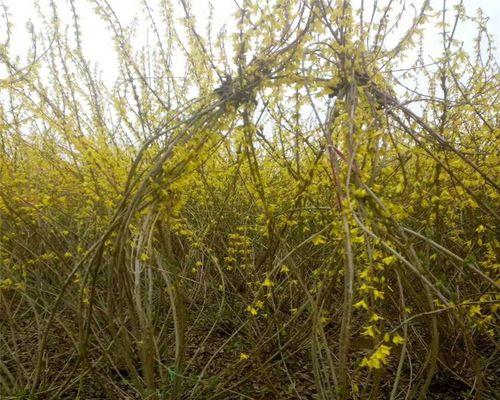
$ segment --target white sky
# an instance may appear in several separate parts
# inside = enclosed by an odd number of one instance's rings
[[[113,82],[117,72],[117,65],[110,33],[106,28],[105,23],[94,13],[91,1],[85,0],[75,0],[82,30],[84,52],[90,60],[96,62],[102,71],[105,82]],[[40,28],[33,0],[2,0],[9,10],[11,23],[14,25],[12,41],[12,55],[18,55],[22,57],[26,54],[30,41],[26,29],[26,23],[31,20]],[[134,17],[138,17],[137,24],[138,28],[138,43],[146,43],[147,33],[146,20],[141,14],[142,0],[108,0],[125,26],[132,21]],[[500,2],[496,0],[464,0],[464,4],[468,14],[474,14],[479,6],[489,18],[488,26],[489,32],[495,36],[495,44],[500,40]],[[215,27],[216,31],[225,24],[231,24],[231,16],[236,10],[234,0],[212,0]],[[209,14],[209,2],[205,0],[191,0],[197,21],[202,24],[206,21]],[[475,34],[474,26],[470,24],[461,27],[457,33],[457,38],[464,41],[467,47],[472,46],[472,40]],[[60,11],[63,24],[71,24],[71,17],[69,13],[69,0],[54,0]],[[440,53],[441,46],[434,32],[426,43],[429,53]],[[447,7],[450,11],[450,21],[453,14],[452,5],[458,3],[458,0],[447,0]],[[431,0],[431,5],[436,9],[441,9],[443,0]],[[0,20],[0,41],[4,42],[4,20]],[[406,0],[407,5],[415,4],[418,9],[421,5],[423,0]],[[43,10],[48,10],[49,0],[39,0]],[[178,6],[179,18],[183,15],[180,6]],[[156,5],[157,0],[149,0],[152,6]],[[365,0],[365,4],[370,4],[370,0]],[[200,26],[200,34],[205,32]],[[175,5],[179,0],[172,0]],[[496,54],[500,53],[497,47]],[[227,28],[231,31],[231,25]]]

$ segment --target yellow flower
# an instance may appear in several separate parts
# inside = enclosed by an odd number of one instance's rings
[[[390,265],[394,263],[397,259],[395,256],[389,256],[387,257],[386,257],[381,260],[384,264],[389,266]]]
[[[366,190],[362,188],[359,188],[353,191],[354,197],[359,198],[357,199],[362,199],[366,197],[367,195],[367,194]]]
[[[376,322],[380,320],[384,319],[384,318],[375,313],[373,313],[370,319],[370,321],[372,321]]]
[[[326,238],[322,235],[316,235],[311,239],[312,243],[316,246],[326,243]]]
[[[376,332],[376,328],[375,328],[372,326],[367,326],[369,327],[365,327],[363,333],[361,333],[365,336],[375,337]]]
[[[5,280],[0,281],[0,289],[5,289],[9,288],[13,285],[13,281],[9,278],[3,279]]]
[[[266,278],[262,284],[262,286],[267,287],[271,287],[275,284],[268,278]]]
[[[289,272],[289,268],[285,265],[283,265],[280,270],[280,272],[284,273],[288,273]]]
[[[239,355],[240,360],[244,361],[249,359],[249,355],[247,354],[242,352],[241,354],[240,352],[240,357]]]
[[[257,308],[256,310],[253,306],[247,306],[246,309],[246,311],[250,313],[250,314],[254,316],[258,314]]]
[[[472,317],[476,315],[481,315],[481,307],[478,305],[474,305],[470,307],[468,311],[469,316]]]
[[[388,357],[390,354],[390,347],[385,345],[381,345],[369,358],[364,357],[360,365],[363,367],[378,369],[382,367],[387,361]]]
[[[394,336],[392,340],[394,344],[403,344],[405,341],[403,337],[402,337],[398,334],[394,335]]]
[[[359,290],[363,292],[364,291],[368,291],[371,287],[367,285],[364,283],[360,286]]]
[[[365,279],[369,277],[369,268],[367,268],[363,270],[360,274],[360,278]]]
[[[352,239],[352,243],[364,243],[365,241],[365,240],[364,236],[353,236]]]
[[[366,302],[364,300],[360,300],[360,301],[354,304],[354,308],[365,308],[363,309],[368,310],[368,306]]]

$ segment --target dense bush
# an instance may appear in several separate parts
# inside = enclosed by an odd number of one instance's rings
[[[33,30],[33,46],[26,65],[10,56],[8,40],[0,48],[0,59],[6,74],[0,84],[0,394],[1,398],[218,399],[356,399],[499,398],[495,370],[498,366],[499,146],[499,72],[483,15],[467,16],[462,6],[432,9],[426,0],[405,29],[397,25],[399,12],[409,15],[388,1],[372,14],[371,8],[352,9],[348,1],[278,0],[268,2],[244,0],[235,15],[236,31],[231,37],[200,35],[189,4],[180,1],[185,18],[176,21],[170,2],[145,7],[145,19],[158,43],[134,50],[131,27],[122,26],[107,3],[95,0],[96,11],[114,36],[121,74],[114,86],[100,80],[83,53],[77,6],[70,0],[74,24],[66,31],[54,4],[41,31]],[[436,26],[443,49],[441,57],[428,64],[422,50],[425,26]],[[455,37],[462,24],[477,24],[479,33],[469,53]],[[185,76],[177,77],[179,65],[185,65]]]

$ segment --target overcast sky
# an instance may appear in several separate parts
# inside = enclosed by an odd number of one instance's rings
[[[111,82],[117,74],[115,56],[112,50],[113,46],[110,33],[102,20],[94,14],[91,2],[87,0],[75,0],[83,33],[83,43],[85,54],[93,61],[97,62],[105,80]],[[14,26],[12,42],[12,49],[13,53],[22,57],[26,52],[30,42],[29,37],[26,32],[26,24],[31,18],[37,26],[38,19],[33,0],[2,0],[8,8]],[[124,24],[133,21],[134,17],[138,17],[138,42],[146,43],[147,29],[144,17],[141,18],[142,0],[108,0]],[[489,18],[489,30],[495,37],[495,44],[500,40],[500,8],[498,0],[463,0],[468,14],[474,14],[479,6]],[[231,17],[236,8],[233,0],[212,0],[214,20],[217,30],[225,24],[229,24],[228,30],[231,30]],[[200,24],[207,20],[210,10],[208,0],[191,0],[194,12]],[[468,46],[472,46],[472,39],[475,34],[474,26],[470,24],[461,27],[457,33],[457,38],[464,41]],[[54,0],[60,10],[63,23],[71,23],[71,18],[69,12],[69,2],[65,0]],[[435,35],[430,36],[426,44],[430,53],[440,51],[441,45]],[[406,0],[407,5],[414,4],[419,8],[424,0]],[[442,0],[431,0],[431,5],[435,8],[442,8]],[[0,24],[0,37],[3,43],[4,36],[3,19]],[[39,0],[43,10],[47,10],[48,0]],[[447,0],[448,9],[459,0]],[[151,0],[147,2],[155,5],[157,0]],[[371,0],[365,0],[365,4],[370,4]],[[180,7],[179,16],[183,16]],[[500,54],[497,48],[496,55]],[[172,0],[174,4],[178,1]]]

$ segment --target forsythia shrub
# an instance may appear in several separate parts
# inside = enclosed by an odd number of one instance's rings
[[[73,17],[66,28],[54,1],[40,29],[35,29],[27,66],[11,55],[9,39],[0,48],[0,398],[158,399],[351,399],[497,398],[499,283],[499,70],[484,14],[468,15],[463,6],[423,0],[413,15],[391,0],[360,8],[346,0],[244,0],[237,9],[233,35],[201,35],[189,2],[181,0],[179,10],[168,1],[144,2],[145,23],[156,38],[147,48],[134,47],[133,26],[123,26],[107,2],[95,0],[95,11],[113,36],[120,74],[116,83],[103,82],[83,52],[78,1],[64,3]],[[424,55],[425,27],[437,29],[443,54],[430,62]],[[473,48],[467,53],[456,36],[465,23],[478,27]],[[399,11],[411,20],[406,29],[398,25]],[[186,66],[184,77],[176,77],[177,63]]]

